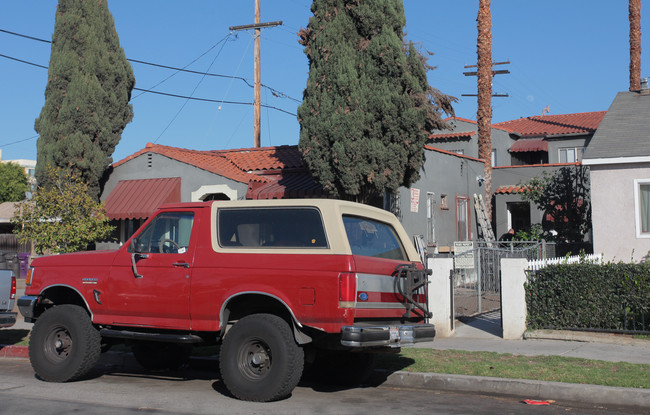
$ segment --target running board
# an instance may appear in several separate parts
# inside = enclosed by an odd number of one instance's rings
[[[190,344],[203,342],[202,338],[198,336],[189,334],[173,334],[151,333],[109,329],[104,328],[100,330],[100,335],[103,337],[124,339],[159,342],[177,343]]]

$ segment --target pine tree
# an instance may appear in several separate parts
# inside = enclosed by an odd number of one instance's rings
[[[312,5],[313,16],[306,29],[301,30],[300,36],[309,60],[310,72],[302,103],[298,110],[298,118],[301,126],[299,147],[307,165],[326,191],[336,197],[370,203],[387,191],[395,191],[401,186],[409,186],[419,178],[419,171],[424,161],[424,145],[431,129],[444,127],[440,113],[451,109],[451,98],[430,87],[426,79],[426,60],[412,44],[405,44],[403,30],[405,22],[402,0],[315,0]]]
[[[77,172],[88,187],[90,196],[98,199],[101,178],[112,161],[113,152],[127,123],[131,121],[133,113],[129,100],[135,83],[133,72],[121,47],[106,0],[59,0],[56,16],[48,75],[48,82],[45,92],[46,100],[39,117],[35,122],[35,128],[38,133],[36,177],[40,186],[51,187],[47,172],[49,168],[62,168]]]

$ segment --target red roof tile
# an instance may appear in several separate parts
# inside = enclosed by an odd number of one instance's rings
[[[139,156],[150,152],[162,155],[170,158],[243,183],[247,183],[251,181],[268,182],[268,179],[260,175],[250,174],[259,171],[264,171],[304,167],[300,153],[297,146],[287,146],[225,150],[203,151],[193,150],[148,143],[145,148],[117,162],[112,166],[116,167]]]
[[[467,132],[457,132],[438,134],[431,134],[428,138],[433,141],[439,141],[462,140],[469,140],[477,133],[472,131]]]
[[[537,137],[558,135],[581,134],[587,134],[595,132],[607,111],[599,111],[597,112],[590,112],[569,114],[553,115],[533,116],[494,124],[495,127],[505,129],[513,133],[517,133],[524,137]]]
[[[153,144],[149,142],[145,148],[113,164],[114,168],[144,154],[151,152],[188,164],[242,183],[249,183],[247,198],[258,199],[323,196],[322,188],[313,178],[305,166],[297,146],[284,146],[260,148],[250,148],[227,150],[200,151]]]
[[[511,194],[522,193],[523,191],[523,187],[521,186],[499,186],[494,192],[494,194]]]

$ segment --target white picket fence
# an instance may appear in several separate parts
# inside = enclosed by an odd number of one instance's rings
[[[532,260],[528,260],[528,271],[534,271],[539,270],[548,266],[548,265],[565,264],[571,264],[583,262],[588,263],[603,264],[603,258],[602,254],[591,254],[589,255],[577,255],[566,257],[552,258],[548,259]]]

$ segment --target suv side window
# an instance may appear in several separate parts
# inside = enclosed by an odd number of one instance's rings
[[[327,248],[328,244],[320,211],[314,208],[297,208],[228,208],[218,209],[218,242],[221,247],[270,248]]]
[[[138,236],[132,243],[128,250],[130,252],[136,251],[142,253],[177,253],[181,254],[187,252],[189,244],[193,222],[194,214],[190,212],[173,212],[159,214]]]
[[[400,260],[407,260],[406,254],[402,244],[394,229],[390,225],[380,222],[365,218],[344,215],[343,220],[349,244],[353,255],[358,255]]]

